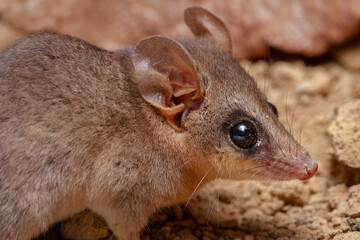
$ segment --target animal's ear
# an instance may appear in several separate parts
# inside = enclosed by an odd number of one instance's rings
[[[232,52],[232,42],[230,33],[224,22],[212,13],[207,10],[200,7],[192,7],[185,10],[185,21],[195,36],[200,37],[207,37],[212,39],[224,47],[230,52]]]
[[[200,106],[204,98],[205,92],[203,87],[199,82],[197,72],[195,68],[193,60],[184,48],[184,47],[174,40],[164,36],[152,36],[141,40],[136,46],[132,55],[132,60],[137,76],[137,83],[143,98],[149,103],[159,110],[166,119],[169,124],[177,131],[183,131],[186,129],[184,125],[184,118],[188,112]]]

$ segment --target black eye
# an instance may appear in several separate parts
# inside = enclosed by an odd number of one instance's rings
[[[252,148],[256,143],[258,138],[257,135],[257,130],[253,123],[249,122],[251,121],[242,120],[242,121],[236,123],[230,130],[230,137],[232,141],[233,141],[235,145],[241,148],[246,149]]]
[[[276,107],[274,107],[276,106],[271,103],[269,101],[268,104],[275,115],[278,117],[278,111]]]

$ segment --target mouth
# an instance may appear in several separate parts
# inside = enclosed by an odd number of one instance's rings
[[[313,177],[316,173],[318,169],[318,164],[311,158],[307,152],[298,156],[285,157],[279,158],[274,158],[268,159],[262,164],[241,171],[240,174],[243,177],[240,179],[263,180],[268,180],[266,181],[275,180],[281,181],[296,180],[300,180],[304,181],[309,179]]]
[[[273,173],[271,178],[277,180],[292,180],[296,179],[304,181],[309,179],[313,177],[316,173],[318,169],[318,165],[307,153],[302,155],[293,157],[289,159],[275,160],[268,166],[268,170]],[[269,176],[269,173],[265,174]]]
[[[318,165],[315,161],[310,168],[305,164],[304,166],[306,174],[305,172],[305,175],[301,178],[298,179],[300,180],[307,180],[311,178],[313,176],[314,176],[318,169]]]

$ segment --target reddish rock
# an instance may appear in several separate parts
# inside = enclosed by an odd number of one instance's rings
[[[50,0],[1,0],[0,5],[0,13],[4,19],[13,25],[28,32],[35,32],[47,30],[71,34],[79,37],[106,48],[118,48],[125,45],[132,45],[144,37],[155,34],[163,34],[175,36],[191,35],[182,19],[184,9],[193,5],[200,5],[214,12],[228,24],[233,37],[235,55],[240,58],[265,56],[267,46],[291,53],[302,54],[306,56],[314,56],[324,53],[332,44],[338,44],[347,40],[359,31],[360,7],[357,0],[331,0],[287,0],[259,0],[255,1],[237,0],[216,1],[196,0],[190,0],[166,2],[159,0],[146,1],[142,0],[131,1],[127,0],[105,0],[101,1],[91,0],[66,0],[62,1]]]
[[[2,21],[0,19],[0,52],[3,48],[4,49],[10,45],[19,38],[24,36],[24,33],[21,32]]]
[[[335,57],[345,66],[351,69],[358,70],[360,69],[360,38],[358,38],[355,42],[339,49],[335,51],[334,52]]]

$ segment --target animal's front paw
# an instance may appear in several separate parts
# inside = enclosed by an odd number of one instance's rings
[[[176,204],[171,207],[175,218],[178,220],[183,220],[185,215],[187,215],[194,219],[194,220],[198,220],[200,215],[199,214],[198,205],[198,201],[195,199],[197,198],[191,198],[187,201],[186,201]]]

